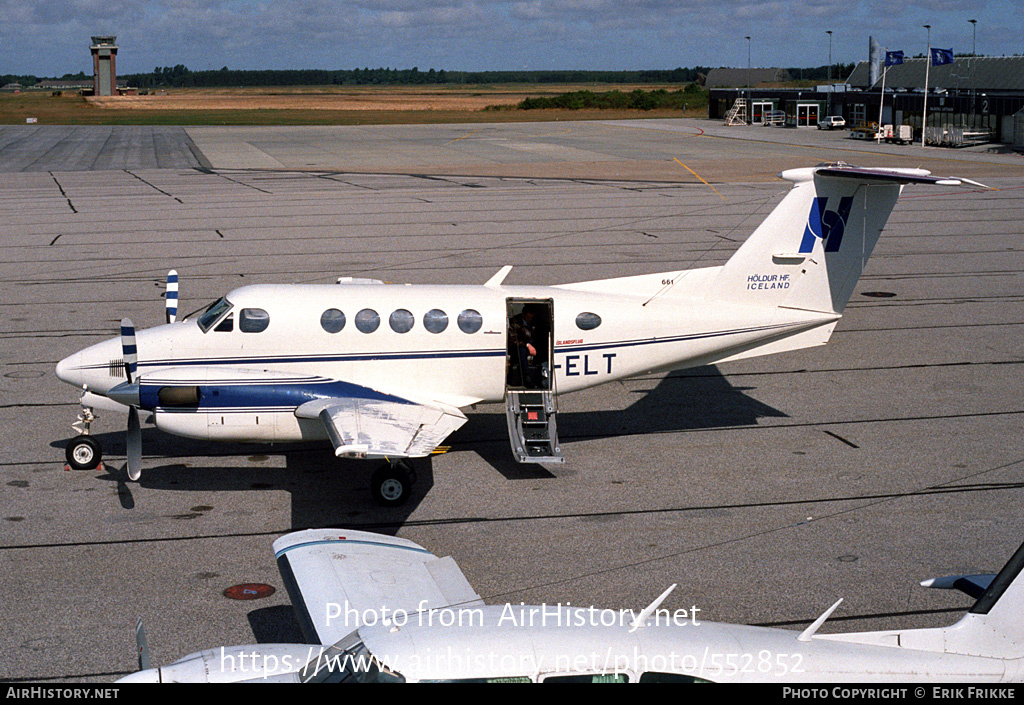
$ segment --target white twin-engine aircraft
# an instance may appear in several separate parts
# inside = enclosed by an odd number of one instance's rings
[[[274,542],[275,555],[306,643],[227,646],[193,653],[163,667],[153,667],[140,621],[136,631],[140,671],[121,679],[121,683],[334,682],[460,682],[494,683],[669,682],[752,682],[765,683],[878,682],[1015,683],[1024,678],[1024,548],[1022,544],[998,574],[953,575],[921,582],[926,587],[962,590],[977,601],[956,623],[945,627],[819,634],[819,629],[840,604],[841,598],[802,631],[705,621],[698,606],[671,610],[660,607],[674,585],[643,610],[612,610],[567,603],[485,605],[452,557],[440,558],[410,540],[359,531],[316,529],[287,534]],[[977,696],[996,691],[976,688]]]
[[[84,391],[76,436],[67,446],[67,462],[77,468],[97,467],[102,449],[88,431],[94,408],[128,407],[127,471],[130,479],[139,479],[141,456],[139,409],[154,414],[156,428],[190,438],[250,442],[331,441],[338,456],[387,460],[372,478],[376,501],[393,505],[406,501],[414,475],[407,459],[427,456],[467,420],[462,410],[481,402],[505,402],[512,450],[518,462],[562,462],[555,424],[557,395],[645,373],[697,366],[821,345],[828,341],[905,183],[959,185],[967,180],[935,177],[920,169],[871,169],[834,164],[782,172],[794,187],[725,265],[553,286],[506,286],[507,266],[482,286],[390,285],[374,280],[344,278],[331,285],[255,285],[236,289],[198,313],[176,322],[177,273],[168,276],[168,324],[136,332],[130,320],[123,319],[121,336],[89,347],[59,362],[56,376]]]

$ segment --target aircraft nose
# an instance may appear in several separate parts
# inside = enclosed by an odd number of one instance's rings
[[[122,381],[123,377],[111,374],[112,364],[120,358],[120,341],[115,338],[87,347],[59,361],[55,369],[56,375],[59,379],[80,389],[86,387],[91,391],[104,395],[106,390]]]
[[[80,351],[59,361],[56,367],[56,376],[62,381],[79,387],[77,370],[79,366],[79,361],[81,357]]]

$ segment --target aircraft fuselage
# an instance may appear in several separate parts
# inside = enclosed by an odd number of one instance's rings
[[[693,286],[657,297],[665,274],[637,278],[635,294],[625,294],[610,284],[608,293],[570,287],[353,284],[321,285],[254,285],[233,290],[218,311],[136,332],[142,409],[156,412],[157,428],[183,436],[227,440],[297,441],[324,438],[322,423],[294,416],[295,408],[310,400],[339,395],[330,385],[356,384],[411,401],[432,401],[463,409],[476,403],[501,402],[508,386],[510,302],[545,302],[552,313],[550,362],[554,392],[562,394],[641,374],[719,361],[770,341],[835,322],[838,315],[718,303],[712,316]],[[110,339],[61,361],[57,375],[102,396],[125,380],[119,339]],[[198,398],[160,396],[160,389],[197,387]],[[718,269],[689,271],[694,283]]]

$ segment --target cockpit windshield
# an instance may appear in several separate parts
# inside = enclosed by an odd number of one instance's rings
[[[228,311],[234,306],[225,298],[221,298],[207,307],[198,320],[198,324],[201,330],[205,333]],[[187,318],[192,318],[194,313],[186,317]]]
[[[405,682],[405,678],[398,673],[389,669],[371,654],[359,638],[358,632],[353,632],[337,643],[325,649],[306,664],[299,674],[299,681],[306,683],[396,683]]]

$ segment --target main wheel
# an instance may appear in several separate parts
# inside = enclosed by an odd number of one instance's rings
[[[102,447],[92,436],[80,435],[70,440],[66,448],[66,460],[72,468],[80,470],[91,470],[97,468],[102,458]]]
[[[411,492],[413,477],[405,464],[401,463],[392,464],[387,463],[376,470],[371,479],[371,489],[375,501],[384,506],[398,506],[406,502]]]

